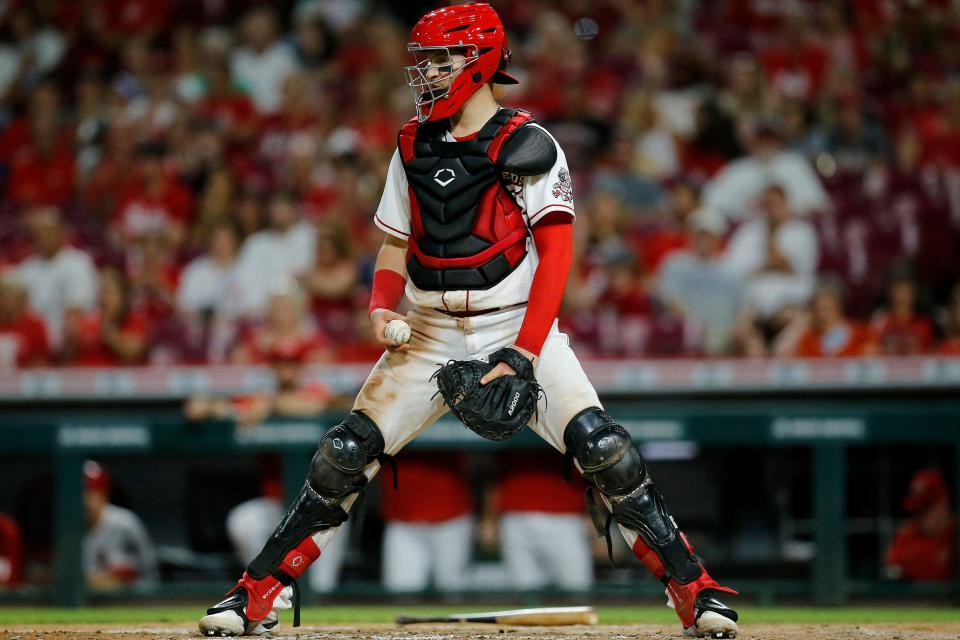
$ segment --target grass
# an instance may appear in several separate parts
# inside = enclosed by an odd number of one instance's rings
[[[956,623],[960,618],[960,611],[951,608],[909,607],[891,607],[885,608],[805,608],[745,608],[740,610],[741,618],[745,623],[856,624],[899,623]],[[0,607],[0,627],[7,625],[52,624],[136,624],[165,623],[192,625],[202,613],[203,607],[123,607],[112,606],[73,609],[22,607]],[[422,615],[436,615],[453,612],[494,610],[516,608],[516,605],[470,607],[438,606],[411,606],[399,605],[359,605],[308,607],[303,610],[303,623],[307,625],[379,623],[390,623],[398,612]],[[672,624],[677,622],[673,612],[664,607],[597,607],[601,624]]]

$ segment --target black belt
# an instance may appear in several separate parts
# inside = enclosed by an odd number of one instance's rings
[[[449,316],[459,318],[466,318],[479,316],[505,310],[510,310],[528,304],[525,302],[512,305],[487,309],[479,310],[451,311],[444,309],[435,308],[436,311]]]

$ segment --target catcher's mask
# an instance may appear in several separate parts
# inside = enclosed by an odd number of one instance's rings
[[[419,123],[450,117],[485,83],[514,84],[518,81],[505,71],[510,61],[510,53],[504,28],[496,12],[487,3],[474,3],[441,8],[424,15],[413,28],[407,48],[414,58],[414,64],[404,67],[408,85],[412,89]]]

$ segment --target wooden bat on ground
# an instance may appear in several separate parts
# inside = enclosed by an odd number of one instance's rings
[[[397,624],[430,623],[493,623],[509,625],[528,626],[595,625],[598,619],[597,615],[593,607],[588,606],[572,607],[536,608],[477,613],[452,614],[443,616],[410,616],[402,614],[398,615],[395,620]]]

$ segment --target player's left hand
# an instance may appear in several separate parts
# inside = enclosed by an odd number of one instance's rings
[[[480,384],[484,385],[504,375],[516,375],[516,371],[506,363],[500,362],[484,376],[480,379]],[[510,348],[517,351],[533,363],[535,357],[534,354],[525,349],[512,344]]]

